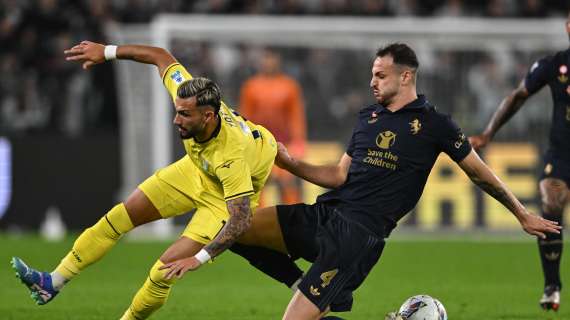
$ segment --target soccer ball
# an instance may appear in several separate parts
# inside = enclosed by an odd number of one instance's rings
[[[447,320],[447,314],[445,309],[441,302],[434,298],[428,295],[417,295],[409,298],[403,303],[398,312],[397,319],[408,320]]]

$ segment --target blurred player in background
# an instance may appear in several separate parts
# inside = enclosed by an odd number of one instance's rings
[[[262,246],[289,253],[293,257],[301,257],[313,263],[302,279],[283,316],[287,320],[318,319],[330,310],[339,312],[352,310],[353,293],[362,283],[381,256],[387,238],[400,220],[415,206],[421,195],[432,167],[441,152],[448,154],[477,185],[500,202],[513,213],[525,231],[544,238],[544,232],[559,232],[555,223],[529,213],[526,209],[475,153],[457,125],[448,116],[438,113],[426,97],[416,93],[416,78],[419,65],[415,52],[405,44],[392,44],[378,50],[372,68],[371,88],[377,103],[361,109],[346,152],[336,165],[312,165],[289,155],[285,147],[280,143],[275,164],[303,179],[332,190],[318,197],[315,204],[309,205],[303,203],[258,209],[253,219],[252,226],[239,240],[243,243]],[[166,278],[179,277],[192,268],[193,259],[181,259],[163,266],[170,271]]]
[[[122,319],[144,319],[164,304],[175,279],[166,279],[160,267],[169,262],[182,258],[191,257],[194,262],[193,268],[197,268],[230,247],[251,224],[253,211],[258,203],[260,191],[270,174],[277,150],[277,145],[271,133],[264,128],[244,119],[222,102],[220,90],[213,81],[203,78],[193,78],[188,72],[169,52],[160,48],[133,45],[109,46],[84,41],[65,52],[68,60],[81,61],[85,69],[115,58],[156,65],[165,86],[172,97],[176,111],[174,119],[187,153],[182,159],[158,171],[137,187],[124,203],[118,204],[94,225],[83,232],[76,240],[71,250],[52,273],[40,272],[28,267],[21,259],[14,257],[12,263],[19,277],[32,293],[32,298],[39,304],[45,304],[52,300],[65,284],[91,264],[96,262],[106,254],[123,235],[137,226],[160,219],[173,217],[196,209],[193,217],[179,239],[166,250],[150,270],[149,277],[136,295]]]
[[[301,88],[297,81],[283,73],[281,69],[281,57],[277,51],[267,48],[263,50],[259,64],[259,73],[247,80],[241,88],[240,97],[240,113],[249,120],[264,126],[275,136],[276,140],[285,144],[292,155],[298,158],[302,158],[305,152],[306,138],[306,121]],[[271,177],[278,187],[281,195],[280,203],[291,204],[301,202],[300,183],[299,179],[283,169],[274,166]]]
[[[533,95],[546,85],[550,87],[553,103],[552,123],[550,131],[549,146],[544,156],[544,164],[539,184],[542,207],[542,216],[563,225],[563,214],[570,192],[570,108],[570,48],[541,59],[535,62],[519,86],[503,99],[484,131],[481,135],[470,137],[470,141],[474,148],[479,149],[485,147],[499,130],[522,106],[529,97]],[[560,291],[562,287],[560,276],[560,267],[563,244],[562,233],[548,233],[546,239],[538,239],[538,245],[544,277],[544,291],[539,304],[546,310],[558,310],[560,303]],[[566,30],[570,38],[570,11],[566,23]]]

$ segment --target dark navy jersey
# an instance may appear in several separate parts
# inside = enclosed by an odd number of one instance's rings
[[[462,160],[471,152],[471,147],[465,136],[449,116],[438,112],[421,94],[417,99],[396,112],[392,112],[377,103],[361,110],[346,153],[353,158],[344,184],[318,197],[316,202],[326,202],[342,207],[342,215],[347,219],[361,224],[380,237],[387,237],[398,221],[415,206],[422,193],[429,174],[438,156],[442,151],[449,155],[456,163]]]
[[[552,56],[548,56],[539,60],[533,64],[525,78],[525,86],[528,92],[532,95],[546,85],[550,87],[554,108],[552,115],[552,121],[549,140],[549,150],[555,158],[563,160],[570,161],[570,77],[570,49],[558,52]]]

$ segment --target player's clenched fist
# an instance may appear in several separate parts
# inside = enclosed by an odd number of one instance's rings
[[[292,157],[289,154],[287,149],[282,142],[278,142],[278,151],[275,160],[275,164],[279,167],[285,169],[294,161]]]

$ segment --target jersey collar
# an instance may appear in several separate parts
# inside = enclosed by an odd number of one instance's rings
[[[380,113],[396,113],[400,112],[404,110],[416,110],[425,108],[428,104],[428,101],[423,94],[419,94],[417,99],[414,100],[406,105],[402,108],[395,112],[393,112],[389,110],[382,105],[381,104],[377,104],[377,108],[376,108],[375,112]]]

